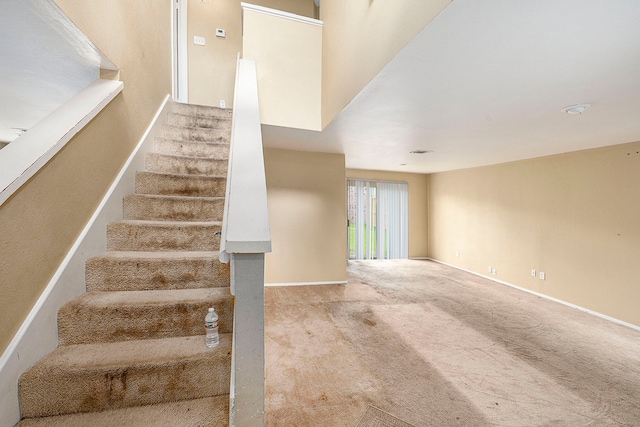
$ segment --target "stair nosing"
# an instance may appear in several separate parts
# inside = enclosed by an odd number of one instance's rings
[[[159,140],[180,143],[184,143],[197,144],[215,146],[228,147],[230,143],[224,143],[211,141],[189,140],[178,139],[162,137],[163,136],[159,136],[155,138],[156,141]]]
[[[111,223],[119,223],[135,225],[154,225],[163,226],[167,225],[172,226],[185,226],[194,227],[201,226],[222,225],[222,221],[174,221],[166,220],[168,221],[158,220],[137,220],[123,219],[121,220],[111,221]]]
[[[138,198],[151,198],[167,200],[193,201],[217,201],[224,200],[225,196],[192,196],[170,195],[160,194],[138,193],[129,193],[123,197]]]
[[[171,154],[166,154],[155,152],[151,152],[146,154],[152,156],[154,155],[159,156],[169,157],[179,159],[201,159],[206,160],[223,161],[227,161],[228,163],[229,158],[204,157],[184,156],[175,155]]]
[[[227,174],[221,175],[203,175],[183,174],[179,174],[163,172],[152,171],[146,170],[142,170],[140,171],[136,171],[136,173],[144,173],[165,176],[169,177],[192,178],[196,178],[201,179],[199,178],[216,179],[227,179]],[[149,194],[147,193],[141,193],[144,194]]]
[[[177,113],[172,111],[168,113],[175,116],[188,117],[200,118],[209,119],[217,119],[223,121],[231,121],[233,117],[211,116],[206,116],[189,114]]]
[[[192,303],[204,302],[212,298],[226,300],[231,298],[228,285],[224,287],[190,288],[178,289],[131,290],[107,291],[103,292],[93,291],[88,291],[81,295],[70,301],[70,303],[75,304],[81,303],[86,307],[92,307],[97,305],[101,307],[108,308],[117,304],[118,307],[124,307],[133,306],[144,307],[169,306],[173,304]],[[158,297],[163,296],[166,298],[172,294],[183,295],[172,300],[163,299]],[[123,301],[110,301],[106,302],[103,300],[117,300],[121,297]],[[203,294],[215,294],[213,296]]]
[[[166,364],[166,352],[182,347],[175,345],[188,340],[203,340],[200,351],[193,353],[185,352],[181,355],[170,355],[172,363],[183,363],[185,357],[193,357],[212,350],[222,350],[226,347],[231,347],[231,333],[220,333],[220,345],[214,349],[210,349],[205,346],[204,335],[193,335],[177,337],[153,338],[149,339],[75,344],[60,346],[43,358],[36,364],[41,363],[51,365],[50,361],[60,361],[55,366],[65,365],[75,371],[84,370],[92,370],[97,371],[131,365],[144,366],[154,366],[158,364]],[[115,357],[114,352],[108,350],[119,346],[125,348],[127,355],[136,348],[151,343],[156,345],[158,351],[145,353],[146,360],[138,360],[129,356]],[[87,350],[91,350],[92,358],[78,357]],[[67,354],[61,361],[60,353]],[[100,359],[102,363],[95,363],[95,359]],[[79,360],[72,360],[74,356]],[[113,360],[108,360],[111,356]]]
[[[229,133],[230,134],[231,129],[222,129],[210,127],[197,127],[185,126],[169,124],[165,124],[161,125],[166,128],[178,129],[197,130],[203,130],[220,132],[221,134],[225,134]]]
[[[92,257],[89,259],[97,259],[105,257],[114,259],[127,258],[139,258],[143,259],[166,258],[170,259],[182,257],[192,259],[200,259],[217,258],[219,255],[219,251],[108,251]]]

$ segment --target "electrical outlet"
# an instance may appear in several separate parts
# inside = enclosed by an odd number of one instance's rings
[[[195,36],[194,37],[194,44],[197,45],[204,46],[205,44],[205,37]]]
[[[546,273],[544,272],[540,272],[539,275],[540,280],[546,280]]]
[[[531,272],[531,276],[535,278],[537,276],[537,272],[536,269],[532,269]]]
[[[220,100],[219,107],[220,105],[220,108],[224,109],[226,108],[226,104],[225,100]]]
[[[491,273],[492,273],[493,270],[491,266],[488,267],[488,272]]]

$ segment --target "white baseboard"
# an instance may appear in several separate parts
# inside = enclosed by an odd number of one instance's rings
[[[18,380],[21,374],[43,357],[55,349],[58,345],[57,312],[62,305],[86,291],[85,274],[85,266],[86,260],[107,250],[106,227],[110,221],[122,219],[122,199],[125,194],[135,193],[135,171],[144,169],[144,159],[146,152],[151,151],[154,138],[159,135],[160,125],[164,124],[171,105],[170,96],[167,95],[145,133],[116,178],[93,215],[81,233],[0,359],[0,427],[14,426],[20,419],[20,413],[18,397]]]
[[[278,287],[283,286],[281,287],[290,286],[304,286],[327,285],[345,285],[348,281],[328,281],[326,282],[301,282],[279,283],[265,283],[265,287]]]
[[[573,308],[621,325],[640,331],[640,326],[629,323],[609,316],[574,304],[569,302],[552,297],[548,295],[527,289],[495,278],[496,277],[487,276],[441,261],[431,258],[425,258],[431,261],[444,265],[472,274],[519,290],[560,304]]]

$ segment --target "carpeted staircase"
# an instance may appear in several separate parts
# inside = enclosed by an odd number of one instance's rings
[[[229,110],[174,103],[162,136],[154,141],[154,151],[146,156],[146,171],[136,172],[136,192],[123,199],[124,220],[109,223],[107,230],[108,252],[89,259],[86,265],[86,292],[61,308],[58,313],[59,347],[21,376],[19,390],[22,419],[18,426],[149,426],[156,425],[189,426],[228,426],[228,411],[233,300],[229,290],[229,267],[218,262],[219,237],[214,233],[221,229],[231,122]],[[220,345],[213,349],[205,347],[204,320],[208,307],[215,307],[220,317]]]

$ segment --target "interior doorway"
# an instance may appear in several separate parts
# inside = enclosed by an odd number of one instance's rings
[[[348,259],[358,260],[367,259],[408,259],[408,183],[348,179],[347,184],[347,211]]]

